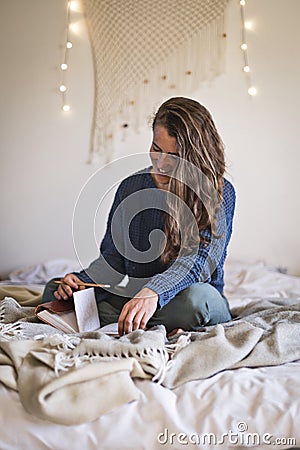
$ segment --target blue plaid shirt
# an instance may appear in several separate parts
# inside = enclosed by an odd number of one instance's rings
[[[197,282],[206,282],[212,284],[222,295],[224,286],[223,273],[223,267],[227,252],[227,248],[232,232],[232,223],[235,206],[235,191],[231,183],[224,178],[223,201],[219,214],[217,234],[222,237],[213,238],[208,230],[201,234],[208,240],[209,244],[201,243],[196,251],[186,256],[180,256],[171,264],[164,266],[159,258],[164,237],[164,215],[167,210],[166,201],[167,192],[157,188],[150,173],[151,167],[135,173],[122,181],[116,193],[113,204],[108,217],[106,232],[101,244],[99,257],[84,270],[76,274],[83,282],[108,283],[113,287],[109,290],[96,288],[97,301],[104,300],[123,279],[126,274],[129,280],[126,286],[124,296],[132,297],[143,287],[148,287],[158,294],[160,307],[164,306],[184,289]]]

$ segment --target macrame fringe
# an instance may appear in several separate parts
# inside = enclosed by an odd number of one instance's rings
[[[126,93],[124,93],[115,109],[115,114],[119,116],[120,123],[128,124],[127,130],[132,128],[137,132],[141,126],[144,126],[152,117],[158,108],[162,101],[172,96],[185,95],[193,93],[199,86],[204,81],[210,82],[224,70],[225,63],[224,52],[225,45],[224,30],[224,16],[221,16],[202,29],[179,47],[176,51],[169,55],[156,67],[150,70],[148,74],[144,74],[140,82],[129,87]]]
[[[169,97],[181,95],[190,96],[204,82],[210,82],[224,71],[225,65],[225,48],[226,36],[224,32],[224,10],[221,15],[210,22],[182,44],[171,53],[165,52],[165,56],[157,66],[144,73],[139,73],[139,79],[127,84],[127,88],[120,93],[108,113],[103,106],[100,92],[95,82],[95,96],[94,115],[89,158],[88,163],[96,163],[100,160],[105,163],[109,162],[114,156],[114,144],[116,137],[122,135],[125,139],[129,130],[139,131],[140,127],[145,126],[160,104]],[[97,56],[94,54],[95,77],[97,77],[96,60]]]

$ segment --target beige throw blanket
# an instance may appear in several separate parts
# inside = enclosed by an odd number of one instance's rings
[[[97,332],[72,335],[66,335],[45,324],[38,323],[33,316],[33,307],[22,307],[14,299],[7,297],[0,301],[0,381],[10,388],[18,391],[24,408],[35,416],[57,423],[69,425],[90,421],[130,401],[138,400],[140,393],[134,383],[133,378],[147,379],[160,383],[167,388],[175,388],[188,381],[206,378],[226,369],[281,364],[300,359],[300,303],[298,299],[279,299],[261,300],[235,311],[236,319],[226,324],[204,328],[201,332],[185,333],[167,341],[163,325],[147,331],[138,330],[118,339]]]
[[[76,348],[72,339],[56,335],[42,341],[24,340],[4,341],[0,342],[1,351],[11,360],[4,362],[4,366],[14,368],[15,373],[9,373],[15,380],[15,384],[10,381],[10,387],[18,390],[21,401],[27,411],[38,417],[62,424],[71,425],[91,421],[102,415],[128,402],[138,399],[140,394],[132,379],[136,377],[150,379],[157,372],[156,357],[159,363],[159,355],[155,355],[155,344],[163,348],[163,334],[157,333],[151,337],[152,352],[148,352],[143,342],[143,335],[135,336],[136,344],[132,357],[129,343],[116,342],[117,346],[109,350],[110,340],[104,335],[92,340],[88,339],[80,340]]]
[[[171,389],[187,381],[206,378],[213,375],[222,370],[243,367],[254,367],[278,365],[300,359],[300,301],[293,299],[282,299],[272,300],[263,300],[251,304],[239,311],[239,318],[224,324],[205,328],[201,333],[190,333],[188,340],[184,347],[180,348],[180,338],[175,347],[175,351],[166,374],[163,384]],[[282,301],[285,305],[279,306]]]

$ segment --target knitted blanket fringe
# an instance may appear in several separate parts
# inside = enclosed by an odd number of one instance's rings
[[[131,333],[130,338],[126,338],[124,343],[121,339],[116,341],[113,337],[100,335],[97,340],[90,340],[86,339],[76,342],[74,337],[57,336],[43,339],[44,345],[50,344],[52,348],[51,352],[55,354],[54,363],[54,370],[57,377],[60,371],[67,371],[73,368],[79,369],[89,364],[115,360],[125,358],[134,358],[141,366],[146,373],[151,376],[152,381],[161,384],[163,380],[169,357],[167,350],[163,347],[146,347],[142,345],[133,344],[132,341],[136,341],[138,337],[143,341],[142,334],[145,333],[140,330],[135,332]],[[164,337],[164,329],[158,327],[155,333],[159,330]],[[163,346],[164,339],[160,341]]]

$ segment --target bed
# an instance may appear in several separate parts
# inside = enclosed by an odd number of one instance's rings
[[[19,320],[10,323],[0,309],[0,380],[0,431],[0,450],[17,449],[27,450],[104,449],[185,449],[242,448],[277,449],[296,448],[300,443],[300,279],[286,274],[280,269],[258,262],[231,261],[227,263],[225,271],[226,291],[234,318],[229,324],[206,328],[200,333],[185,333],[161,343],[162,328],[143,333],[143,339],[152,334],[159,337],[157,346],[160,359],[153,362],[153,356],[146,351],[143,360],[122,354],[117,360],[123,364],[134,359],[132,368],[126,369],[131,378],[116,378],[116,384],[105,384],[103,407],[99,409],[92,392],[97,392],[95,383],[90,389],[79,379],[79,389],[60,404],[61,412],[43,415],[41,406],[35,410],[22,390],[35,386],[38,372],[33,371],[27,374],[27,381],[9,387],[7,369],[15,370],[11,348],[22,344],[24,339],[35,344],[57,339],[57,334],[45,332],[47,325],[38,324],[38,334],[25,339],[17,332]],[[42,279],[33,276],[1,282],[0,290],[8,303],[18,301],[20,316],[29,318],[43,288]],[[92,354],[86,350],[81,354],[78,349],[82,342],[103,342],[94,336],[75,336],[72,342],[73,349],[68,348],[68,358],[72,352],[73,360],[61,359],[62,363],[69,361],[74,374],[101,363],[101,352],[83,367],[74,363],[74,347],[78,355]],[[124,398],[106,410],[112,396]],[[99,414],[92,420],[85,420],[93,409]],[[9,295],[17,285],[15,297]],[[43,348],[43,355],[49,356],[49,351]],[[28,299],[23,295],[27,288],[29,295]],[[35,394],[32,387],[27,397]],[[34,354],[35,350],[29,346],[27,350]],[[53,377],[61,377],[59,369]],[[59,335],[60,348],[64,337]],[[48,402],[49,393],[42,401]],[[20,320],[25,328],[29,324]],[[127,385],[130,391],[126,398]],[[19,377],[24,373],[16,371]],[[80,406],[82,397],[82,416]]]

